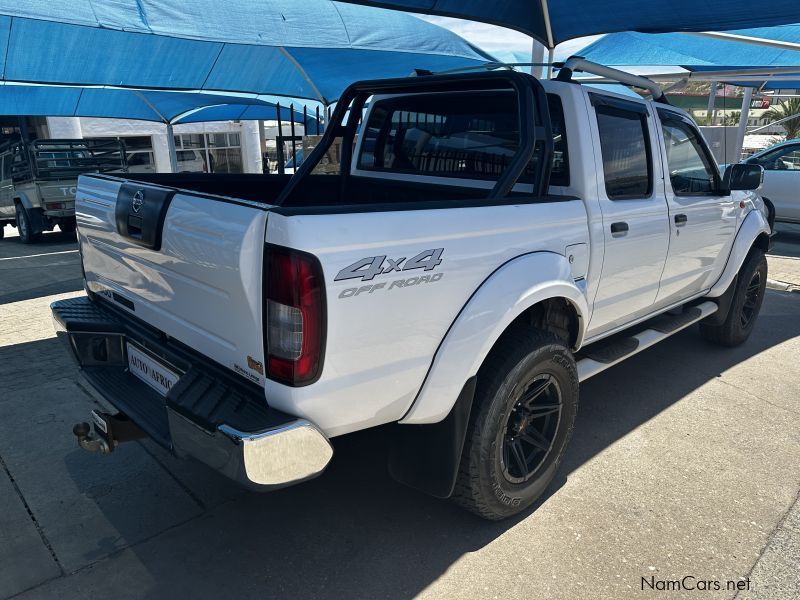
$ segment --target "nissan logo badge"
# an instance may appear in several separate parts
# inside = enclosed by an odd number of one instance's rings
[[[139,213],[140,209],[144,204],[144,191],[140,189],[140,190],[136,191],[133,196],[131,204],[132,208],[135,213]]]

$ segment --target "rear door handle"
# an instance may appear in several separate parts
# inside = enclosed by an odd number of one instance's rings
[[[674,221],[676,225],[678,227],[682,226],[686,224],[688,220],[688,218],[686,214],[676,214],[674,217]]]
[[[626,235],[629,230],[628,223],[624,222],[617,222],[611,224],[610,229],[613,237],[620,237]]]

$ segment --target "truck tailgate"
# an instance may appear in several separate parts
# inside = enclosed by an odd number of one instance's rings
[[[267,205],[210,197],[112,178],[84,176],[80,178],[76,204],[76,211],[84,270],[88,289],[106,298],[116,307],[128,312],[167,335],[216,361],[253,382],[263,384],[263,356],[261,290]]]
[[[43,182],[37,183],[41,200],[42,207],[50,216],[71,216],[73,212],[77,181],[73,180],[64,180],[49,182]]]

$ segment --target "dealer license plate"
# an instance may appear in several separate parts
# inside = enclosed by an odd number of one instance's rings
[[[165,366],[132,344],[127,342],[127,348],[129,371],[158,392],[165,397],[171,388],[179,379],[180,375]]]

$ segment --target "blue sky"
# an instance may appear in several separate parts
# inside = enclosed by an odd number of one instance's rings
[[[414,15],[450,30],[490,53],[499,53],[504,54],[512,52],[526,56],[530,60],[532,38],[522,33],[512,30],[487,24],[444,17],[421,15]],[[561,44],[556,48],[555,59],[561,61],[602,36],[592,36],[569,41]]]

